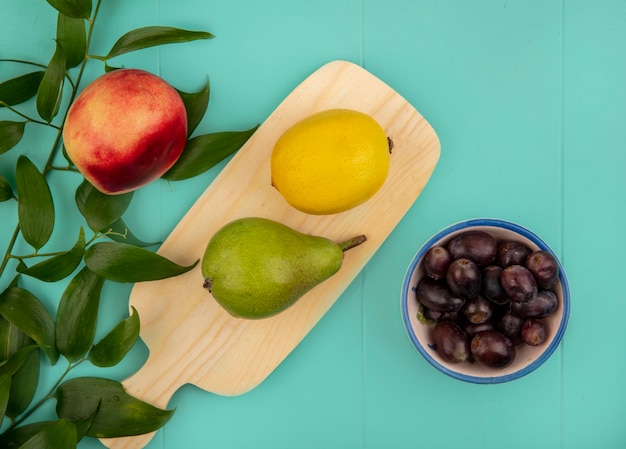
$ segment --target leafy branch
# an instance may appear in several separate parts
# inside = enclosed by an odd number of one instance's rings
[[[173,412],[156,408],[126,393],[119,382],[98,377],[70,377],[76,367],[88,362],[97,367],[114,366],[120,362],[138,339],[140,318],[136,311],[120,322],[99,341],[95,342],[102,291],[105,282],[132,283],[178,276],[196,265],[182,266],[149,250],[157,243],[141,241],[126,225],[123,216],[131,205],[133,193],[111,196],[103,194],[83,179],[70,199],[82,217],[79,223],[63,223],[63,229],[75,229],[76,239],[70,248],[49,250],[51,238],[60,221],[47,177],[52,170],[77,174],[76,168],[63,150],[62,135],[68,110],[82,88],[86,64],[102,62],[104,72],[118,69],[109,63],[118,56],[151,47],[214,38],[211,33],[170,27],[152,26],[131,30],[119,38],[106,55],[90,54],[92,36],[102,1],[82,0],[46,0],[57,12],[55,48],[47,65],[18,59],[0,59],[0,63],[24,66],[27,71],[17,77],[0,82],[0,108],[16,118],[0,121],[0,157],[18,147],[27,129],[34,125],[47,127],[55,131],[44,166],[39,167],[25,154],[19,154],[14,173],[0,173],[0,210],[6,221],[14,210],[16,228],[6,236],[6,250],[0,260],[0,437],[0,447],[76,447],[84,436],[101,437],[129,436],[157,430],[169,420]],[[195,135],[209,104],[210,88],[207,81],[200,91],[190,93],[177,89],[184,103],[188,120],[188,140],[183,154],[163,178],[168,182],[181,181],[202,174],[239,149],[257,129]],[[68,365],[50,390],[35,401],[40,374],[42,354],[51,366],[63,358]],[[65,286],[54,315],[46,307],[55,297],[43,301],[27,286],[34,282],[54,283],[63,281]],[[34,412],[51,399],[56,401],[56,418],[40,422],[28,422]],[[53,165],[61,152],[67,161],[67,167]],[[38,117],[30,116],[23,107],[34,104]],[[33,250],[17,254],[16,247],[25,245]],[[7,206],[17,202],[17,209]]]

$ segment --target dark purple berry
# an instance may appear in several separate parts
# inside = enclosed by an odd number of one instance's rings
[[[530,301],[522,303],[511,302],[511,310],[523,318],[543,318],[549,315],[555,311],[558,305],[558,299],[554,292],[547,290],[542,290]]]
[[[472,322],[467,322],[463,328],[468,336],[468,337],[472,337],[478,333],[487,330],[494,330],[495,328],[494,324],[490,321],[478,324],[470,323]]]
[[[546,340],[547,336],[547,330],[545,325],[542,321],[535,319],[526,319],[523,325],[521,331],[522,338],[525,343],[532,346],[537,346],[542,344]]]
[[[503,268],[513,265],[524,265],[528,257],[533,252],[529,247],[522,243],[517,241],[506,241],[498,244],[498,249],[496,258],[497,264]]]
[[[440,280],[445,278],[449,266],[452,261],[452,258],[446,248],[441,246],[433,246],[424,254],[424,267],[426,275],[436,280]]]
[[[433,331],[433,339],[437,353],[446,361],[452,363],[458,363],[467,360],[470,353],[469,340],[466,334],[459,325],[451,321],[444,320],[439,322]]]
[[[527,302],[534,298],[537,294],[538,288],[534,277],[530,271],[521,265],[513,265],[503,269],[501,276],[501,284],[508,297],[513,301],[518,302]]]
[[[499,321],[497,326],[501,333],[507,337],[512,341],[514,345],[520,344],[522,342],[521,337],[521,330],[524,320],[524,319],[512,312],[508,311],[502,315]]]
[[[471,260],[465,258],[461,258],[453,261],[449,266],[446,278],[450,290],[456,294],[463,297],[468,298],[478,293],[481,287],[481,274],[478,265]]]
[[[493,314],[494,308],[493,303],[492,303],[481,295],[476,295],[466,300],[466,301],[461,310],[462,314],[469,323],[478,324],[484,323],[490,320]]]
[[[497,251],[497,241],[492,235],[484,231],[476,230],[462,232],[455,236],[449,243],[447,248],[453,259],[466,258],[471,260],[480,266],[485,266],[490,264],[494,261]]]
[[[482,271],[482,294],[489,300],[500,305],[505,304],[510,300],[503,288],[501,282],[501,274],[503,270],[500,266],[494,265],[486,266]]]
[[[453,294],[449,288],[425,276],[418,284],[415,292],[417,301],[425,307],[434,311],[443,312],[457,312],[463,305],[465,300],[457,295]]]
[[[492,330],[487,330],[478,333],[473,337],[470,346],[471,353],[476,360],[488,366],[495,368],[503,368],[510,365],[514,361],[516,352],[513,343],[505,336],[499,332]]]
[[[559,278],[559,271],[558,262],[552,254],[546,251],[535,251],[527,257],[525,266],[534,276],[539,287],[545,289],[549,289],[555,286]]]

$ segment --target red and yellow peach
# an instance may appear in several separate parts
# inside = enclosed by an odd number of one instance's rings
[[[161,78],[146,71],[135,69],[120,69],[101,76],[91,83],[78,95],[68,111],[63,136],[66,152],[76,167],[93,186],[105,194],[120,194],[134,190],[160,177],[176,162],[183,150],[187,139],[187,117],[184,103],[176,90]]]

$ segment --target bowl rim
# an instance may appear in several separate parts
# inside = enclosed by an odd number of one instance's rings
[[[508,382],[522,377],[537,369],[551,356],[560,344],[568,324],[570,311],[570,291],[566,273],[559,258],[544,240],[533,232],[521,225],[511,221],[495,218],[473,218],[454,223],[442,229],[430,237],[418,250],[413,257],[405,273],[401,291],[401,310],[403,323],[408,336],[413,345],[424,358],[434,367],[441,372],[455,379],[476,384],[494,384]],[[562,289],[563,305],[563,311],[559,326],[551,343],[541,354],[537,359],[516,371],[504,375],[484,376],[474,376],[461,373],[450,369],[443,365],[430,354],[426,350],[420,342],[414,332],[408,310],[408,300],[411,289],[410,284],[413,272],[426,251],[436,242],[450,234],[471,227],[496,227],[515,232],[530,240],[537,245],[540,249],[548,252],[554,256],[559,266],[559,275]]]

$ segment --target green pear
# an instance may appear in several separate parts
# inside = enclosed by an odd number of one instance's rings
[[[286,309],[312,288],[338,272],[342,265],[344,251],[365,242],[365,236],[360,236],[338,244],[326,238],[303,234],[285,225],[265,218],[247,217],[230,222],[216,232],[209,242],[202,259],[201,270],[205,280],[204,287],[210,291],[215,299],[227,312],[236,317],[251,319],[259,319],[274,315]]]

